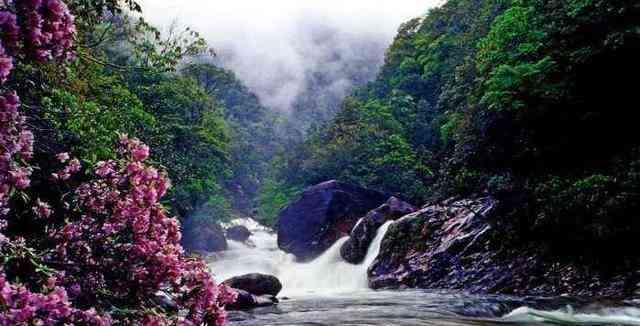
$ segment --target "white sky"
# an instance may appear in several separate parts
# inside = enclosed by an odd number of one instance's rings
[[[140,0],[145,18],[161,28],[175,22],[182,26],[189,26],[201,33],[213,48],[219,51],[233,51],[237,56],[233,62],[224,63],[230,68],[251,88],[259,95],[265,104],[286,109],[287,99],[295,95],[309,67],[323,63],[308,57],[314,52],[314,46],[305,34],[309,25],[321,26],[336,30],[345,43],[352,39],[381,41],[388,45],[401,23],[426,13],[428,9],[440,4],[443,0]],[[282,89],[273,89],[273,84],[283,84]],[[286,76],[287,80],[279,80],[280,76]],[[348,44],[337,44],[345,48]]]
[[[388,33],[395,31],[400,23],[427,12],[428,9],[442,2],[441,0],[177,0],[141,0],[145,16],[157,23],[164,24],[177,18],[180,23],[190,25],[213,37],[228,38],[232,36],[223,34],[230,28],[235,28],[246,31],[252,31],[261,34],[289,27],[296,24],[298,19],[310,13],[326,17],[328,23],[339,23],[345,27],[365,27],[373,31]],[[254,30],[258,27],[265,30]]]

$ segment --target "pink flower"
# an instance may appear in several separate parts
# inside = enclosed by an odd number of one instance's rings
[[[141,144],[137,146],[131,151],[133,161],[144,161],[149,155],[149,148],[146,144]]]
[[[77,159],[71,159],[64,168],[56,173],[52,173],[52,179],[57,180],[65,181],[71,178],[71,176],[75,174],[80,171],[81,167],[81,162]],[[59,160],[63,162],[68,159],[68,153],[61,153],[56,156]]]
[[[115,173],[115,162],[113,161],[101,161],[97,163],[95,171],[97,175],[101,177],[105,177]]]
[[[0,84],[4,83],[7,79],[9,76],[13,68],[13,62],[12,58],[6,55],[3,49],[1,43],[0,46]]]
[[[31,131],[24,130],[20,132],[18,143],[19,143],[19,152],[21,157],[26,160],[31,159],[33,152],[33,147],[34,137]]]
[[[67,162],[70,158],[70,157],[69,153],[65,152],[64,152],[57,154],[56,157],[61,163],[63,163]]]
[[[43,202],[39,199],[36,200],[36,204],[33,208],[33,211],[38,218],[44,219],[50,217],[53,212],[50,206],[50,205],[45,202]]]
[[[39,293],[33,292],[23,286],[9,283],[4,274],[0,269],[0,301],[7,309],[0,310],[0,324],[4,325],[43,324],[42,321],[46,321],[45,325],[72,324],[109,325],[109,319],[100,316],[96,314],[95,310],[89,310],[85,311],[78,309],[72,307],[64,288],[60,287],[54,287],[45,293]]]
[[[11,182],[15,185],[16,188],[21,189],[25,189],[30,185],[30,181],[29,177],[31,173],[30,169],[28,168],[22,167],[15,170],[9,172],[11,178]]]

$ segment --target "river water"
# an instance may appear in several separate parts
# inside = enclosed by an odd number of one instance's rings
[[[249,219],[241,219],[230,222],[247,226],[253,233],[247,244],[230,241],[229,250],[212,256],[210,266],[219,281],[230,277],[254,272],[275,275],[283,283],[283,289],[279,295],[280,302],[277,306],[257,308],[247,312],[229,312],[230,325],[343,325],[347,326],[364,325],[386,326],[433,325],[640,325],[640,302],[627,302],[605,303],[573,298],[523,298],[494,295],[481,296],[447,291],[406,290],[376,291],[367,288],[366,269],[378,254],[380,243],[389,225],[382,226],[372,243],[363,264],[355,265],[347,263],[340,257],[339,250],[346,238],[341,239],[318,258],[308,263],[297,263],[292,256],[278,249],[276,235],[270,230]]]

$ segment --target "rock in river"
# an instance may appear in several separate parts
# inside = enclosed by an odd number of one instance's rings
[[[331,246],[335,241],[344,236],[348,235],[358,220],[368,212],[384,203],[388,196],[379,192],[332,180],[310,187],[303,192],[300,198],[289,205],[281,212],[277,223],[278,239],[278,245],[283,251],[294,254],[298,260],[305,261],[315,258]]]
[[[634,289],[640,274],[632,270],[620,270],[608,269],[606,265],[589,265],[577,260],[555,255],[545,250],[545,246],[538,243],[528,243],[506,242],[504,233],[499,228],[504,217],[501,213],[510,208],[488,196],[478,196],[464,199],[451,199],[424,207],[414,213],[405,216],[391,224],[381,243],[379,254],[368,270],[369,285],[373,288],[406,288],[455,289],[473,293],[500,293],[520,295],[545,296],[568,295],[590,297],[628,297]]]
[[[194,251],[213,252],[225,250],[227,249],[227,242],[224,231],[220,225],[210,222],[205,219],[191,218],[186,221],[183,227],[183,232],[182,243],[185,248],[190,251]]]
[[[245,242],[252,234],[247,227],[246,227],[242,225],[236,225],[228,228],[226,231],[227,238],[233,240],[241,242]]]
[[[394,220],[411,213],[417,210],[413,206],[395,197],[391,197],[386,203],[368,213],[360,221],[353,229],[350,234],[350,238],[342,245],[340,253],[343,258],[350,263],[357,264],[363,261],[367,253],[370,244],[376,235],[378,228],[386,222],[390,220]]]
[[[413,287],[430,287],[448,277],[453,277],[461,266],[460,259],[467,255],[486,252],[483,246],[487,240],[488,232],[491,228],[487,222],[488,216],[494,211],[495,201],[489,196],[475,199],[451,200],[438,204],[425,207],[400,219],[390,226],[381,244],[379,255],[369,268],[369,283],[372,288],[408,286]]]
[[[230,278],[222,283],[232,288],[246,291],[256,296],[269,295],[276,296],[282,290],[282,284],[275,276],[256,273],[253,273]]]

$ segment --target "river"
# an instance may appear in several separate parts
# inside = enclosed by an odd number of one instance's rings
[[[346,237],[340,240],[314,261],[307,263],[296,263],[293,256],[278,250],[276,234],[250,219],[238,219],[230,223],[244,225],[253,233],[248,244],[230,241],[228,250],[211,256],[210,267],[220,281],[230,277],[254,272],[275,275],[283,283],[283,289],[279,295],[280,302],[277,306],[257,308],[247,312],[229,312],[230,325],[246,326],[289,325],[334,325],[357,326],[454,325],[640,325],[640,302],[605,302],[565,297],[551,298],[529,297],[523,298],[499,295],[476,295],[447,291],[406,290],[380,291],[369,290],[367,286],[366,269],[377,256],[382,239],[389,225],[382,226],[372,243],[363,264],[355,265],[347,263],[340,257],[339,250]]]

